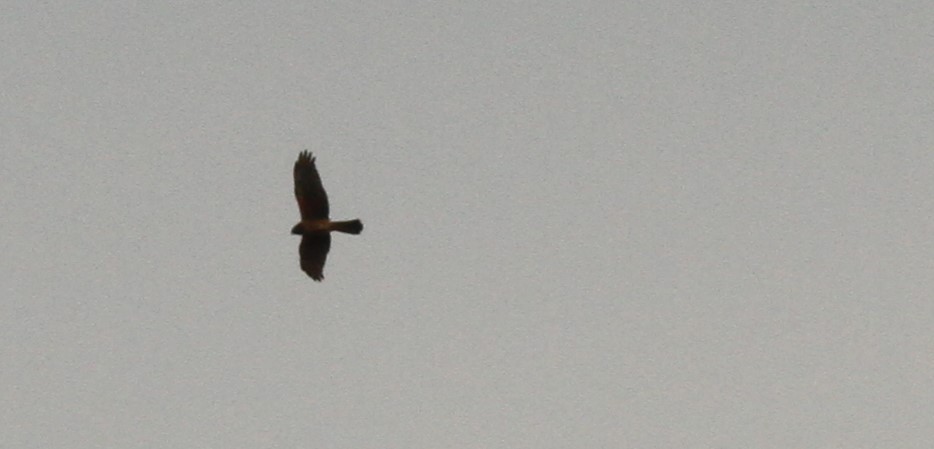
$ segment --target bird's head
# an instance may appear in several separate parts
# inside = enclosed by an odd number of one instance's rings
[[[299,223],[294,226],[291,230],[291,234],[296,235],[302,235],[304,234],[303,229],[303,227],[301,223]]]

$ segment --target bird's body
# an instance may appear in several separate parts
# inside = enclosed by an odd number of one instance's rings
[[[315,166],[315,160],[308,151],[302,151],[295,164],[293,172],[295,187],[295,193],[301,215],[301,221],[292,228],[291,234],[303,235],[299,248],[301,269],[316,281],[321,281],[323,277],[323,269],[330,246],[331,238],[329,233],[334,231],[352,234],[359,234],[363,228],[362,222],[358,219],[346,221],[331,221],[329,217],[329,206],[328,199]]]
[[[351,234],[359,234],[362,230],[362,223],[360,220],[340,221],[332,221],[328,219],[311,219],[307,220],[303,220],[296,225],[293,229],[293,234],[327,233],[332,231],[343,232]]]

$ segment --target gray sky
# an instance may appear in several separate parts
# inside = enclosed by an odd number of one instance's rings
[[[934,125],[934,11],[927,2],[693,2],[435,2],[382,0],[354,2],[4,2],[0,8],[0,252],[0,447],[27,448],[928,448],[934,437]],[[360,217],[367,227],[361,236],[336,235],[321,285],[299,271],[291,168],[301,149],[315,151],[335,219]]]

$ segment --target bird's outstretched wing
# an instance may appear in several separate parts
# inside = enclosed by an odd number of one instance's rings
[[[301,269],[316,281],[320,281],[324,279],[323,271],[330,245],[331,239],[330,235],[326,233],[320,234],[307,234],[302,237],[299,249]]]
[[[302,219],[329,219],[329,205],[327,196],[315,165],[315,158],[307,151],[302,151],[299,156],[294,166],[293,172],[296,198],[298,203]]]

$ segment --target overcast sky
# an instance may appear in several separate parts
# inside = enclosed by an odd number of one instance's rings
[[[540,1],[477,2],[381,0],[328,2],[4,2],[0,7],[0,401],[0,446],[12,448],[476,448],[929,448],[934,435],[934,11],[928,2]],[[322,284],[299,270],[291,169],[302,149],[314,151],[335,218],[362,218],[362,235],[335,235]]]

